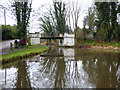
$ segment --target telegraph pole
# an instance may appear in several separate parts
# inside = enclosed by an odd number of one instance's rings
[[[5,28],[6,30],[6,11],[4,7],[4,16]],[[6,78],[7,72],[5,68],[5,70],[5,86],[6,84]]]
[[[6,26],[6,12],[4,7],[4,16],[5,28]]]

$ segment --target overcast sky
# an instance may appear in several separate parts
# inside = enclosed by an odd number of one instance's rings
[[[30,32],[36,32],[40,31],[39,27],[39,23],[38,19],[40,16],[38,15],[42,12],[45,12],[46,8],[48,8],[50,3],[51,4],[52,4],[52,0],[33,0],[32,7],[34,11],[36,11],[31,13],[30,24]],[[83,8],[86,12],[82,13],[80,17],[78,22],[78,26],[82,28],[83,24],[83,19],[85,15],[86,17],[86,13],[88,8],[89,7],[92,5],[93,1],[94,0],[79,0],[80,3],[82,3],[82,10]],[[16,24],[15,16],[11,14],[10,10],[6,10],[6,21],[7,25],[10,24],[11,25]],[[4,24],[4,12],[3,14],[4,10],[2,9],[0,9],[0,25],[3,24]],[[10,0],[0,0],[0,6],[1,4],[4,5],[6,7],[8,7],[6,3]],[[70,1],[74,2],[77,0],[71,0]],[[64,0],[62,1],[68,2],[68,0]],[[34,12],[38,11],[37,13]]]

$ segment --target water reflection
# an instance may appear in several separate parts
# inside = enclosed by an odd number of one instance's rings
[[[29,65],[27,65],[26,61],[21,61],[12,66],[8,68],[7,67],[3,67],[6,68],[2,71],[3,73],[3,74],[2,78],[3,76],[2,81],[3,87],[12,88],[12,87],[16,88],[14,87],[19,88],[31,88],[31,83],[29,77],[29,69],[28,71]],[[4,71],[5,69],[5,73]]]
[[[44,55],[39,55],[32,58],[28,59],[24,61],[17,62],[13,64],[5,65],[3,65],[3,67],[0,71],[2,71],[4,76],[2,80],[3,86],[4,87],[26,88],[32,88],[30,87],[39,88],[86,88],[90,87],[101,88],[113,88],[118,87],[118,84],[116,74],[119,65],[118,62],[118,53],[102,53],[104,52],[99,53],[95,53],[84,50],[79,50],[68,48],[50,48],[46,54]],[[7,70],[6,79],[5,81],[5,69]],[[6,85],[5,83],[6,80]]]
[[[29,65],[27,65],[26,61],[21,61],[23,62],[18,62],[16,66],[17,70],[18,68],[17,72],[17,76],[16,80],[17,82],[15,84],[17,89],[18,88],[31,88],[31,83],[29,77],[29,72],[28,68],[29,70]]]
[[[119,66],[116,74],[118,82],[120,83],[120,64]]]
[[[120,59],[119,61],[120,57],[120,54],[118,57],[118,67],[116,75],[117,76],[117,80],[120,84]]]
[[[104,88],[109,87],[107,88],[119,87],[117,86],[118,84],[116,80],[116,72],[118,64],[118,54],[112,53],[102,53],[96,54],[98,53],[90,54],[85,53],[87,54],[84,53],[83,56],[81,52],[80,57],[84,56],[83,62],[84,70],[88,73],[89,77],[89,81],[92,83],[95,83],[93,84],[97,86],[95,87],[102,88],[100,87]]]

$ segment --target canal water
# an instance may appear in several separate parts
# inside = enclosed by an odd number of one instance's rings
[[[118,53],[114,53],[98,52],[81,49],[67,48],[63,48],[51,47],[47,52],[40,55],[35,56],[31,58],[29,58],[25,60],[21,60],[7,64],[1,66],[3,67],[0,69],[0,73],[2,73],[2,87],[5,88],[120,88],[119,80],[118,79],[117,74],[119,67],[120,63],[119,62],[119,57],[120,55]]]

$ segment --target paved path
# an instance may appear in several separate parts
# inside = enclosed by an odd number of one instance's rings
[[[12,43],[13,44],[13,48],[14,46],[14,40],[7,40],[9,41],[0,42],[0,50],[7,49],[5,48],[10,48],[10,43]]]
[[[0,55],[3,55],[11,52],[9,51],[10,49],[10,43],[12,43],[14,49],[14,41],[16,40],[7,40],[9,41],[0,42]]]

